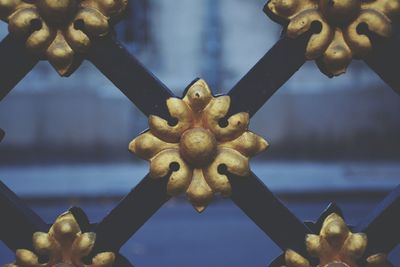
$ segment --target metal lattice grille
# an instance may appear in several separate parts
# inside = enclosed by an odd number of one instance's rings
[[[315,223],[305,223],[299,220],[252,172],[244,178],[225,171],[232,188],[231,200],[239,207],[284,251],[293,250],[313,264],[317,264],[316,259],[310,256],[305,241],[306,236],[312,234],[318,235],[325,219],[332,213],[342,214],[337,206],[330,206]],[[83,232],[95,232],[96,241],[88,259],[99,253],[108,251],[115,252],[117,256],[114,266],[132,266],[123,256],[118,253],[123,244],[165,203],[170,199],[167,189],[168,176],[157,180],[147,175],[101,222],[91,224],[83,211],[75,207],[71,211]],[[110,34],[99,38],[94,38],[90,48],[82,57],[91,62],[134,104],[147,116],[156,115],[168,121],[173,121],[166,104],[168,99],[176,96],[155,77]],[[296,38],[283,36],[276,44],[227,94],[231,100],[231,105],[226,117],[243,111],[253,116],[271,97],[306,61],[306,52],[309,41],[321,29],[317,26],[309,29]],[[388,254],[400,241],[400,185],[372,212],[368,219],[351,228],[354,233],[365,233],[368,237],[368,245],[359,263],[360,266],[367,266],[366,260],[369,256],[381,253]],[[32,236],[37,232],[48,232],[50,226],[31,210],[9,189],[1,182],[0,187],[0,209],[6,216],[0,220],[0,239],[13,251],[23,248],[33,251]],[[41,58],[26,49],[23,39],[10,33],[0,44],[0,100],[4,98],[33,67]],[[398,73],[398,65],[400,61],[399,44],[397,38],[383,38],[368,30],[366,34],[372,42],[373,50],[364,60],[380,77],[398,93],[400,93],[400,77]],[[285,264],[284,256],[280,256],[271,266],[281,266]],[[269,14],[278,20],[274,14]]]

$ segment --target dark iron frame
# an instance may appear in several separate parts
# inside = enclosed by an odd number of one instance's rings
[[[284,251],[291,248],[315,264],[315,260],[308,255],[304,240],[306,235],[311,233],[318,234],[324,219],[332,212],[342,213],[336,205],[331,205],[318,219],[316,223],[302,222],[252,173],[247,177],[240,177],[227,173],[233,188],[232,200]],[[111,35],[95,41],[86,59],[90,61],[146,115],[157,115],[168,120],[172,120],[166,106],[166,100],[175,95],[155,77]],[[228,116],[243,111],[253,116],[269,99],[305,62],[305,49],[309,38],[315,29],[311,30],[295,40],[283,36],[242,79],[227,93],[233,101]],[[98,224],[91,224],[83,211],[78,208],[71,208],[83,231],[96,231],[97,239],[91,256],[104,251],[113,251],[117,253],[125,242],[170,198],[166,191],[167,178],[155,180],[147,176]],[[5,185],[0,182],[0,209],[7,216],[0,221],[0,239],[13,251],[23,248],[32,250],[32,236],[35,231],[47,231],[50,227]],[[369,240],[365,256],[377,253],[390,253],[400,242],[400,185],[377,206],[370,216],[351,229],[357,232],[367,233]],[[2,100],[35,65],[40,59],[33,55],[24,48],[24,41],[9,35],[0,43],[0,100]],[[373,54],[364,61],[388,84],[400,95],[400,77],[397,73],[400,60],[399,41],[395,38],[386,41],[367,32],[373,42],[374,48]],[[118,254],[116,266],[132,266],[123,256]],[[272,266],[285,265],[281,255],[273,262]],[[360,262],[360,266],[366,266],[365,258]],[[4,132],[0,130],[0,139],[4,137]]]

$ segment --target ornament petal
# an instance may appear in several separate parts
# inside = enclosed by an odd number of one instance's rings
[[[278,16],[286,19],[290,19],[297,14],[302,11],[309,9],[315,8],[317,6],[316,5],[315,1],[309,0],[270,0],[267,4],[268,9],[273,13]]]
[[[237,138],[231,141],[230,141],[220,144],[221,147],[225,147],[233,149],[238,151],[242,154],[247,157],[252,157],[264,151],[268,148],[269,145],[266,140],[259,136],[251,132],[247,131]]]
[[[111,252],[102,252],[104,253],[100,253],[93,258],[92,263],[90,266],[91,267],[112,267],[114,263],[115,259],[115,254]]]
[[[167,186],[167,190],[168,194],[172,196],[176,196],[184,192],[189,186],[192,175],[192,171],[187,164],[180,156],[178,149],[168,149],[164,150],[158,154],[151,160],[150,169],[150,176],[154,178],[161,178],[165,177],[170,173],[169,181]],[[172,164],[176,165],[178,169],[174,169]]]
[[[23,8],[19,9],[10,16],[8,20],[9,24],[8,26],[10,33],[12,33],[20,37],[27,37],[28,34],[30,34],[32,23],[34,20],[38,20],[42,23],[38,10],[34,7],[30,7],[28,8]]]
[[[351,62],[353,57],[353,54],[350,48],[345,41],[343,35],[342,31],[340,29],[336,29],[334,38],[327,49],[323,55],[321,59],[318,60],[321,67],[330,75],[337,76],[341,74],[345,73],[348,66]]]
[[[343,246],[342,250],[346,251],[345,252],[351,259],[356,260],[362,257],[366,249],[368,241],[367,242],[367,237],[365,234],[361,233],[356,233],[358,234],[351,234]]]
[[[188,104],[195,114],[203,110],[210,102],[213,98],[211,91],[205,81],[200,79],[190,87],[185,96],[183,100],[184,101]]]
[[[84,52],[89,48],[91,44],[91,40],[90,39],[82,30],[78,29],[75,28],[75,23],[71,23],[65,33],[65,37],[68,43],[75,51],[83,53]]]
[[[173,126],[169,125],[167,121],[157,116],[150,116],[149,121],[150,131],[156,136],[162,140],[172,143],[177,143],[184,131],[185,131],[191,127],[193,120],[192,112],[185,102],[180,99],[175,98],[171,98],[167,100],[167,105],[170,112],[170,115],[178,120],[177,124]]]
[[[217,153],[215,160],[206,168],[204,170],[205,177],[207,182],[213,190],[215,192],[221,193],[222,196],[227,197],[231,195],[232,189],[230,183],[226,174],[220,172],[221,166],[225,166],[228,172],[234,174],[241,176],[245,176],[249,174],[249,166],[248,159],[235,150],[227,148],[220,148]]]
[[[364,23],[367,25],[369,30],[381,36],[386,37],[390,37],[392,34],[392,28],[390,20],[385,16],[373,10],[366,10],[361,13],[359,17],[345,29],[344,34],[346,41],[353,51],[356,56],[361,57],[365,57],[372,49],[372,45],[371,41],[367,35],[362,34],[358,33],[359,26]]]
[[[109,26],[107,17],[97,10],[92,8],[84,8],[80,10],[79,11],[74,19],[75,23],[76,21],[80,21],[83,25],[81,30],[87,34],[89,36],[100,37],[106,35],[109,31]]]
[[[128,0],[86,0],[81,4],[85,7],[89,7],[97,9],[104,15],[109,18],[113,18],[118,17],[124,12],[128,4]]]
[[[56,244],[54,244],[54,240],[46,233],[38,232],[33,234],[33,243],[35,251],[42,255],[49,255],[49,254],[56,246]]]
[[[36,53],[41,53],[45,51],[47,49],[54,39],[56,35],[56,33],[51,30],[45,22],[42,22],[41,28],[38,30],[32,32],[31,35],[27,38],[26,45],[27,48]]]
[[[204,111],[203,120],[204,125],[212,131],[218,141],[227,141],[232,140],[236,138],[242,134],[248,128],[249,122],[249,114],[244,112],[236,114],[230,117],[227,121],[227,127],[221,127],[220,120],[224,118],[228,112],[230,105],[230,96],[221,96],[212,100]]]
[[[194,169],[193,174],[192,180],[188,189],[187,192],[186,191],[189,200],[192,204],[195,209],[200,213],[205,210],[207,206],[211,201],[213,197],[213,192],[212,190],[206,181],[203,174],[202,170],[198,169]]]
[[[334,31],[331,27],[321,16],[321,15],[317,9],[310,9],[300,13],[291,20],[287,28],[287,35],[291,38],[296,38],[308,31],[309,31],[313,23],[317,22],[321,24],[321,31],[312,35],[307,45],[306,52],[306,58],[310,60],[320,57],[327,48],[331,42],[334,36]]]
[[[363,3],[363,9],[367,10],[376,11],[386,16],[391,20],[398,20],[400,17],[400,1],[398,0],[381,0],[377,1],[371,1]]]
[[[287,250],[285,253],[285,257],[286,267],[311,267],[311,266],[307,259],[306,259],[294,251],[292,250]]]
[[[16,251],[16,265],[19,266],[35,266],[39,265],[38,258],[34,253],[28,250],[24,249],[20,249]]]
[[[0,0],[0,19],[5,20],[16,10],[18,6],[21,2],[20,0]]]
[[[389,267],[387,257],[385,254],[376,254],[367,258],[367,267]]]
[[[169,148],[178,148],[178,145],[165,142],[155,136],[148,131],[142,134],[132,141],[129,145],[129,150],[133,153],[146,160],[149,160],[162,151]]]
[[[74,59],[75,53],[66,41],[63,36],[61,32],[58,32],[56,37],[48,48],[46,52],[46,56],[51,64],[57,71],[62,77],[68,75],[71,70],[74,66]]]
[[[92,232],[85,232],[87,233],[83,233],[77,237],[72,245],[72,255],[76,262],[80,262],[81,258],[88,255],[91,251],[92,250],[96,240],[96,234]]]

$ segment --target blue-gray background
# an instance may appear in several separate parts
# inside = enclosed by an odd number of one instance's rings
[[[387,193],[400,183],[400,98],[360,61],[354,61],[345,75],[334,79],[325,78],[311,62],[305,64],[264,107],[253,119],[251,129],[266,138],[271,144],[270,150],[253,161],[253,170],[269,186],[296,215],[305,220],[314,220],[332,200],[340,204],[349,223],[356,223],[366,216]],[[85,63],[68,79],[60,78],[47,62],[42,62],[0,103],[0,126],[7,134],[0,148],[0,178],[49,222],[73,204],[85,209],[92,221],[99,221],[145,175],[147,165],[128,153],[127,143],[146,127],[146,118],[97,70],[89,63]],[[204,77],[216,93],[225,93],[250,69],[279,38],[280,27],[269,20],[262,12],[264,0],[130,0],[130,15],[117,26],[117,33],[128,49],[178,95],[196,77]],[[230,200],[219,200],[199,216],[182,197],[169,201],[124,247],[122,252],[138,267],[177,266],[264,267],[281,252]],[[0,249],[0,264],[12,261],[14,256],[3,245]],[[390,255],[400,267],[400,249]],[[0,23],[0,36],[6,36],[6,23]]]

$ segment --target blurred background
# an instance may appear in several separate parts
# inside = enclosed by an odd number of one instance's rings
[[[306,63],[253,118],[251,129],[266,138],[271,145],[269,151],[253,160],[253,170],[288,207],[303,220],[315,220],[331,201],[340,204],[349,223],[356,223],[368,215],[387,193],[400,183],[400,98],[387,86],[362,62],[354,61],[345,75],[332,79],[323,76],[313,62]],[[0,176],[2,181],[20,196],[49,223],[73,204],[83,208],[93,222],[99,221],[137,184],[146,173],[148,165],[128,152],[128,143],[147,127],[147,120],[121,92],[87,61],[68,79],[59,77],[47,62],[40,62],[0,104],[0,128],[5,130],[6,136],[0,146]],[[265,0],[131,0],[127,17],[115,27],[118,37],[132,53],[177,95],[181,96],[185,87],[196,77],[205,78],[215,93],[227,93],[273,45],[279,39],[281,28],[266,17],[262,11]],[[199,216],[182,197],[170,201],[135,234],[121,252],[138,267],[172,266],[251,267],[265,266],[281,252],[268,237],[229,200],[219,199]],[[0,264],[14,261],[12,253],[0,245]],[[400,247],[390,255],[393,262],[400,263]],[[0,21],[0,38],[7,35],[7,25]]]

